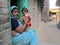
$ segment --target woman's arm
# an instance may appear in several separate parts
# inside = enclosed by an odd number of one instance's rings
[[[25,25],[19,26],[15,29],[17,31],[15,32],[22,33],[25,31],[25,30],[27,26],[27,23],[23,24]]]
[[[17,20],[12,20],[12,23],[11,21],[12,25],[12,30],[14,30],[19,33],[23,33],[25,30],[29,19],[27,18],[25,22],[22,26],[19,26],[19,22],[18,24]]]

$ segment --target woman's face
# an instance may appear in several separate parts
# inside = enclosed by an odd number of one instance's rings
[[[18,13],[19,15],[18,9],[14,9],[12,12],[12,15],[16,18],[18,18]]]

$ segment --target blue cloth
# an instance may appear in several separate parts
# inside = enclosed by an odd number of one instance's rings
[[[39,45],[38,40],[36,33],[34,29],[28,29],[28,31],[24,32],[21,34],[17,33],[15,37],[12,37],[12,41],[13,45]],[[18,21],[21,27],[22,24]]]

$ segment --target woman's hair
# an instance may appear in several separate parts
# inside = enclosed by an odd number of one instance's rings
[[[18,7],[17,6],[12,6],[11,9],[11,13],[14,9],[18,9]]]
[[[17,9],[18,11],[18,8],[12,8],[14,9],[10,11],[13,12],[13,10]]]
[[[22,13],[24,11],[28,12],[28,9],[24,7],[22,9]]]

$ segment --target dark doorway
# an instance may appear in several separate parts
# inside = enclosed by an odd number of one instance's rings
[[[10,0],[10,6],[14,6],[12,5],[17,6],[17,0]]]

